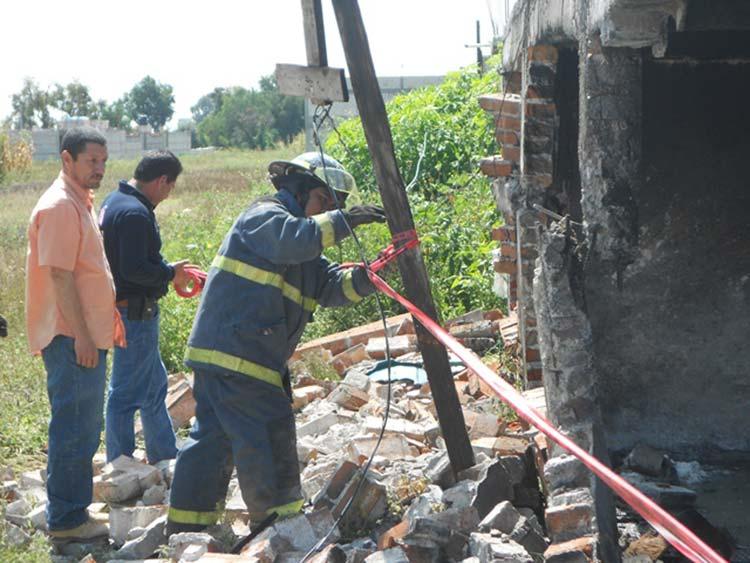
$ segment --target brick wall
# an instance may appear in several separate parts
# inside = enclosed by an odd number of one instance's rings
[[[499,243],[492,262],[496,273],[507,278],[509,307],[518,313],[525,382],[527,389],[542,385],[542,368],[533,302],[533,279],[537,253],[538,225],[546,223],[546,217],[531,210],[533,202],[544,206],[548,198],[546,193],[554,184],[554,146],[557,118],[554,91],[558,51],[553,45],[530,46],[524,55],[521,70],[504,75],[504,93],[480,96],[479,105],[494,116],[496,141],[500,150],[498,154],[480,160],[480,170],[493,179],[493,190],[498,207],[503,214],[505,226],[493,231],[493,239]]]

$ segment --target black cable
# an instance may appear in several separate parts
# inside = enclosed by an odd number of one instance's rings
[[[377,441],[367,462],[362,470],[362,474],[353,494],[330,529],[305,555],[299,563],[303,563],[323,547],[332,533],[342,521],[360,492],[365,482],[368,471],[383,439],[390,413],[392,385],[391,362],[391,357],[387,321],[380,294],[376,291],[375,296],[384,330],[387,366],[388,383],[388,393],[383,422]],[[337,210],[341,212],[348,230],[354,241],[361,260],[365,267],[369,269],[369,264],[363,247],[346,217],[335,192],[329,182],[323,147],[319,135],[319,128],[325,119],[329,119],[335,131],[337,131],[330,115],[331,103],[325,106],[317,105],[313,119],[313,133],[314,143],[318,147],[326,180],[326,185],[333,199],[336,203]],[[347,151],[349,150],[339,133],[339,140]]]

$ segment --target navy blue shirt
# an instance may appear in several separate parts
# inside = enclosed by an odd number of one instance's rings
[[[145,297],[158,299],[167,293],[169,284],[174,276],[174,268],[165,261],[160,252],[162,243],[152,204],[140,191],[126,182],[121,181],[117,190],[106,197],[99,212],[99,225],[103,235],[105,250],[114,279],[118,301],[135,297]]]

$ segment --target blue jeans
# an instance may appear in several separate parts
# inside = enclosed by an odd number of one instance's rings
[[[64,530],[76,527],[88,519],[86,508],[92,501],[92,459],[99,446],[102,423],[106,367],[106,350],[100,350],[97,368],[84,368],[76,363],[73,338],[59,335],[41,352],[47,373],[47,388],[51,411],[48,442],[47,477],[47,521],[49,530]]]
[[[232,470],[236,465],[242,497],[254,523],[273,510],[282,516],[299,511],[302,502],[294,416],[288,396],[282,388],[243,375],[196,371],[193,390],[196,401],[196,419],[186,444],[179,452],[171,488],[168,533],[198,530],[214,523],[218,517],[217,508],[225,499]]]
[[[127,348],[115,348],[109,388],[106,415],[106,438],[107,460],[111,461],[122,455],[132,456],[135,447],[134,418],[136,410],[140,410],[148,461],[153,464],[165,459],[175,458],[177,453],[175,433],[165,403],[167,391],[167,372],[159,353],[159,312],[151,320],[127,320],[127,308],[119,308],[126,331]]]

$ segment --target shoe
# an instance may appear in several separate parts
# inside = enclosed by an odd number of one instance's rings
[[[49,536],[53,539],[59,539],[72,541],[75,540],[88,540],[99,537],[109,535],[109,529],[108,524],[89,518],[86,522],[72,529],[60,530],[52,530],[48,532]]]

